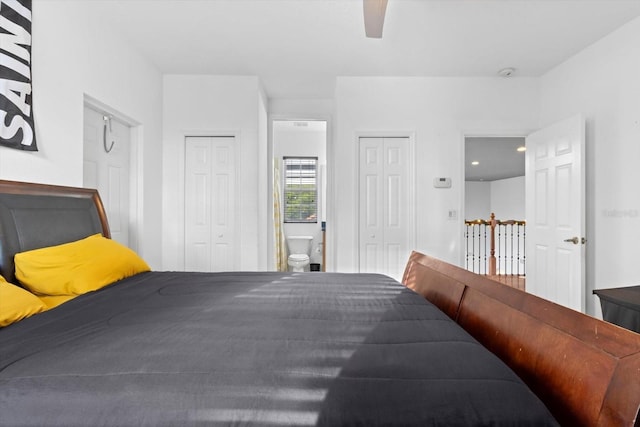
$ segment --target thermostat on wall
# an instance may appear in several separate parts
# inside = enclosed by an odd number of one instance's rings
[[[441,177],[438,177],[434,178],[434,187],[437,188],[450,188],[451,186],[451,178]]]

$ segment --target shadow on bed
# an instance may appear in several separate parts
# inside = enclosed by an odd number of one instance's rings
[[[459,426],[482,425],[523,425],[540,426],[557,424],[545,406],[519,378],[493,354],[488,351],[440,310],[408,289],[393,287],[390,282],[388,299],[380,300],[379,289],[357,300],[359,310],[383,310],[383,315],[363,324],[359,331],[344,332],[353,341],[349,346],[353,352],[349,359],[342,363],[337,377],[332,380],[318,418],[318,425],[338,425],[345,421],[349,425],[436,425]]]

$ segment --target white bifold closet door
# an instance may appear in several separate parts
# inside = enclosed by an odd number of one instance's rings
[[[411,209],[409,193],[410,183],[410,146],[408,137],[360,137],[359,143],[359,272],[373,272],[386,274],[400,280],[410,252]]]
[[[234,137],[186,137],[185,147],[185,271],[233,271],[237,264],[236,197],[236,150]]]

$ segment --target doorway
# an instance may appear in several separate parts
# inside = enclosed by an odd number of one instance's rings
[[[587,240],[585,236],[585,172],[584,168],[585,120],[580,114],[545,127],[527,135],[525,139],[525,185],[521,194],[525,201],[524,217],[527,223],[525,250],[526,260],[527,291],[562,305],[585,312],[586,296],[584,271],[585,247]],[[467,211],[468,200],[480,192],[465,185],[465,216],[472,211]],[[467,138],[465,138],[465,172],[474,166],[472,155],[467,152]],[[463,257],[468,255],[467,244],[463,241]],[[510,191],[510,198],[521,193]]]
[[[137,194],[135,184],[137,171],[135,167],[135,162],[137,151],[132,122],[123,116],[86,99],[84,110],[83,151],[83,186],[87,188],[94,188],[98,190],[106,211],[112,238],[120,243],[137,251],[136,227],[137,221]]]
[[[279,172],[278,176],[272,174],[272,204],[273,230],[269,252],[273,270],[288,270],[287,261],[288,255],[286,240],[288,236],[312,236],[309,252],[309,265],[305,266],[305,270],[326,270],[326,235],[324,226],[327,218],[327,153],[328,121],[320,119],[273,119],[271,123],[272,133],[272,148],[273,170]],[[295,215],[286,215],[285,206],[290,201],[290,208],[296,210],[299,206],[292,200],[287,201],[285,193],[294,195],[296,188],[286,189],[286,185],[298,187],[303,194],[309,196],[311,186],[315,199],[310,203],[305,203],[305,208],[313,209],[296,219]],[[285,165],[285,158],[290,160],[289,165]],[[308,163],[307,159],[316,159]],[[299,174],[304,168],[304,174]]]
[[[481,274],[486,274],[513,287],[525,290],[526,264],[525,238],[526,234],[525,209],[525,160],[526,142],[525,137],[497,137],[476,136],[465,138],[465,188],[463,260],[465,269]]]

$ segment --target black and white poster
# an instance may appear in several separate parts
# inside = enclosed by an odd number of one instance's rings
[[[0,0],[0,145],[28,151],[37,151],[32,104],[31,64],[31,26],[32,22],[31,5],[31,0]]]

